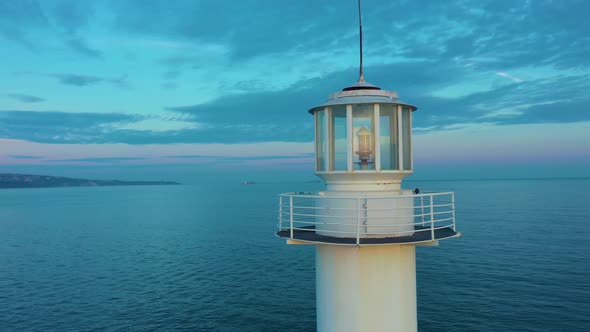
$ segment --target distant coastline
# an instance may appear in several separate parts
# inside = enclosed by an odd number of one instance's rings
[[[131,181],[109,180],[94,180],[52,176],[44,175],[16,174],[4,173],[0,173],[0,189],[27,188],[46,188],[69,187],[85,187],[108,186],[130,186],[153,185],[179,185],[180,183],[169,181]]]

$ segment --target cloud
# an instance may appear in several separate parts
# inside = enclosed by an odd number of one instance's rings
[[[558,2],[455,1],[440,3],[424,0],[376,3],[365,4],[364,19],[367,59],[373,56],[400,56],[417,59],[489,58],[489,62],[481,64],[487,68],[513,68],[525,65],[552,65],[564,68],[588,67],[590,63],[586,56],[590,49],[585,13],[590,11],[590,4],[586,1],[574,1],[565,5]],[[141,36],[155,36],[180,43],[195,41],[195,47],[201,43],[225,45],[234,61],[272,54],[278,55],[303,50],[307,53],[328,53],[356,46],[356,8],[353,3],[347,6],[336,0],[318,2],[309,0],[285,4],[279,2],[247,0],[232,4],[231,10],[218,10],[218,3],[214,1],[190,1],[158,2],[120,1],[110,3],[114,16],[114,28]],[[182,52],[167,58],[172,63],[193,63],[192,55]],[[400,13],[420,13],[420,15],[397,15]],[[145,22],[158,22],[158,24],[145,24]]]
[[[74,33],[78,32],[89,25],[89,21],[93,18],[96,9],[94,8],[95,4],[91,2],[70,0],[54,0],[43,4],[43,9],[47,16],[51,18],[53,25],[58,28],[67,32]]]
[[[50,162],[58,162],[60,163],[65,162],[70,163],[68,162],[77,163],[81,162],[100,163],[114,163],[131,161],[146,160],[146,158],[132,157],[95,157],[93,158],[81,158],[63,159],[59,159],[47,160]]]
[[[1,137],[31,140],[39,142],[156,144],[189,143],[223,143],[228,144],[258,142],[313,142],[313,118],[305,111],[324,102],[329,92],[337,91],[344,86],[343,82],[353,82],[354,75],[347,70],[333,73],[322,78],[301,81],[279,91],[258,92],[227,95],[206,103],[182,106],[168,106],[160,114],[146,115],[46,112],[0,112],[0,120],[4,125],[0,130]],[[590,120],[590,116],[586,108],[590,101],[584,94],[590,87],[590,78],[586,75],[576,75],[551,79],[532,80],[520,83],[507,83],[482,91],[458,97],[434,96],[428,93],[434,87],[462,80],[461,66],[453,64],[446,65],[425,61],[404,66],[397,64],[367,67],[367,72],[380,81],[389,82],[390,87],[398,84],[404,92],[400,94],[402,100],[416,105],[420,108],[414,115],[413,123],[421,133],[443,130],[455,130],[467,124],[478,124],[510,125],[529,123],[564,123]],[[166,130],[143,130],[139,123],[161,123],[179,120],[188,124],[180,127],[173,126]],[[419,67],[425,68],[424,73],[411,75]]]
[[[49,111],[22,111],[0,110],[0,121],[3,125],[0,128],[0,138],[6,138],[19,139],[37,142],[89,143],[92,142],[109,140],[109,132],[112,132],[111,126],[118,124],[139,121],[145,116],[110,113],[72,113]]]
[[[558,123],[590,120],[590,116],[585,105],[590,105],[585,93],[590,87],[590,77],[586,75],[575,75],[553,79],[541,79],[518,83],[506,83],[460,97],[438,97],[428,93],[435,87],[445,84],[454,84],[468,78],[459,65],[423,61],[404,64],[369,66],[366,71],[372,82],[389,82],[387,89],[399,85],[400,98],[404,101],[418,106],[419,110],[414,113],[414,125],[421,127],[427,127],[431,130],[450,130],[453,124],[480,122],[485,124],[491,121],[499,125],[508,125],[520,123]],[[304,111],[325,101],[328,93],[336,91],[345,86],[344,82],[351,82],[350,71],[341,71],[319,79],[302,81],[280,91],[228,95],[208,103],[183,106],[170,106],[167,110],[190,115],[201,124],[212,129],[208,131],[224,141],[280,140],[293,141],[313,141],[313,119]],[[497,115],[492,121],[489,114]],[[545,109],[554,109],[553,114]]]
[[[25,94],[20,94],[17,93],[13,94],[7,94],[6,96],[25,103],[37,103],[45,101],[46,99],[36,96]]]
[[[590,113],[586,110],[590,103],[590,99],[585,93],[590,87],[590,75],[573,75],[549,79],[540,79],[526,82],[505,84],[491,89],[455,98],[447,98],[416,94],[412,90],[407,98],[417,101],[418,111],[414,113],[413,123],[420,127],[428,127],[432,130],[441,130],[446,126],[454,124],[478,122],[485,123],[492,121],[498,125],[506,125],[532,123],[560,123],[584,121],[590,120]]]
[[[86,86],[95,84],[103,82],[104,78],[96,76],[85,75],[71,74],[49,74],[48,76],[57,78],[60,83],[67,85],[82,86]]]
[[[313,118],[305,111],[325,102],[330,94],[354,83],[356,71],[349,69],[328,74],[320,78],[303,80],[277,91],[264,91],[226,95],[207,103],[190,105],[168,106],[166,110],[188,115],[196,122],[201,124],[199,139],[205,141],[236,143],[234,142],[283,141],[304,142],[313,140]],[[372,66],[366,68],[366,76],[372,81],[380,81],[388,84],[382,87],[390,89],[398,85],[408,94],[442,83],[457,82],[463,75],[454,68],[454,64],[447,65],[423,61],[409,63]],[[415,102],[407,98],[402,93],[402,101]],[[180,137],[190,133],[179,133]]]
[[[507,73],[503,72],[496,72],[496,75],[507,78],[508,79],[514,82],[519,83],[523,82],[523,80],[517,77],[515,77]]]
[[[129,85],[128,80],[126,75],[119,77],[105,77],[88,75],[70,74],[50,74],[49,76],[57,78],[60,83],[68,85],[81,86],[86,86],[101,83],[103,82],[112,84],[116,86],[123,87],[128,87]]]
[[[118,77],[99,76],[95,75],[66,73],[45,73],[24,71],[22,72],[14,72],[13,75],[24,76],[49,77],[57,80],[58,83],[66,85],[81,87],[86,87],[106,83],[122,88],[128,88],[131,86],[129,81],[127,75],[122,75]]]
[[[11,40],[18,40],[32,47],[37,47],[43,33],[56,35],[73,50],[92,58],[107,50],[96,50],[89,46],[84,34],[97,27],[105,34],[129,36],[134,40],[178,52],[164,57],[190,62],[205,50],[201,45],[213,45],[221,49],[236,61],[267,55],[283,55],[297,51],[325,53],[346,50],[356,46],[356,7],[353,2],[345,6],[338,0],[313,1],[307,0],[286,4],[275,1],[245,0],[233,3],[224,10],[219,10],[220,2],[211,0],[197,1],[106,1],[102,2],[57,0],[49,2],[1,0],[0,5],[0,34]],[[565,4],[553,1],[493,1],[457,0],[441,3],[424,0],[390,2],[376,1],[365,4],[364,19],[367,59],[373,56],[399,56],[415,59],[489,58],[489,67],[510,69],[528,64],[555,66],[561,68],[587,68],[590,64],[587,54],[590,50],[586,12],[590,12],[590,3],[586,1],[572,1]],[[420,13],[420,15],[399,15],[399,13]]]
[[[566,5],[556,2],[527,1],[523,2],[496,1],[492,2],[456,1],[435,4],[429,1],[391,2],[391,10],[399,12],[419,12],[421,15],[406,15],[398,18],[394,24],[400,29],[395,39],[397,45],[404,54],[414,57],[422,57],[442,59],[463,58],[485,58],[489,60],[480,65],[490,69],[495,67],[508,69],[533,64],[538,66],[551,65],[563,68],[573,68],[588,67],[590,63],[588,59],[583,59],[583,54],[588,54],[588,26],[583,13],[590,11],[590,3],[583,1],[574,1]],[[392,32],[390,29],[378,29],[383,35],[382,39]]]
[[[103,2],[63,1],[45,2],[0,0],[0,34],[34,48],[42,46],[45,37],[55,37],[85,59],[98,58],[137,72],[128,73],[133,77],[164,77],[163,81],[144,80],[136,99],[143,99],[144,91],[159,90],[150,115],[136,115],[113,122],[95,123],[95,118],[80,115],[80,123],[68,118],[54,130],[51,115],[46,126],[35,119],[45,119],[41,114],[27,119],[11,114],[6,128],[0,126],[1,137],[15,137],[46,142],[120,142],[133,144],[186,142],[217,143],[267,142],[274,141],[305,142],[313,141],[313,120],[306,110],[325,101],[329,95],[356,81],[356,7],[335,0],[321,1],[306,0],[287,4],[275,1],[240,0],[221,12],[216,1],[109,1]],[[588,120],[586,91],[590,90],[590,39],[585,15],[590,9],[590,3],[576,0],[566,5],[557,2],[455,1],[441,3],[418,0],[364,4],[366,78],[372,83],[399,93],[402,100],[420,107],[413,122],[422,131],[453,130],[466,124],[512,125],[522,123],[562,123]],[[99,71],[87,72],[69,68],[29,74],[51,78],[62,85],[91,88],[108,84],[124,88],[130,85],[127,76],[114,77]],[[146,119],[156,128],[169,113],[182,114],[182,126],[161,126],[162,130],[147,130]],[[97,34],[130,41],[111,49],[94,47],[111,43],[97,41]],[[137,47],[148,49],[132,60],[121,56]],[[207,86],[194,99],[190,87],[205,81]],[[148,112],[140,102],[129,106],[139,112]],[[401,15],[397,13],[421,13],[417,15]]]
[[[14,73],[20,75],[31,75],[38,76],[55,78],[59,83],[66,85],[81,87],[93,86],[98,84],[105,83],[111,84],[118,87],[124,88],[128,88],[130,84],[126,75],[123,75],[119,77],[111,77],[90,75],[82,74],[60,73],[52,73],[48,74],[40,73],[22,72],[24,73]]]
[[[230,161],[251,160],[263,160],[286,159],[306,159],[313,158],[315,154],[313,153],[297,153],[299,154],[285,155],[261,156],[222,156],[200,155],[179,155],[167,156],[168,158],[183,159],[210,159]]]
[[[13,155],[11,154],[7,156],[13,159],[20,159],[31,160],[42,159],[44,158],[40,156],[26,155]]]
[[[219,3],[214,1],[185,1],[163,2],[115,1],[111,3],[115,18],[116,28],[130,33],[204,42],[209,43],[219,43],[231,45],[231,53],[234,58],[252,57],[258,55],[279,52],[309,45],[320,45],[320,40],[325,43],[336,39],[327,37],[325,31],[336,32],[335,25],[339,27],[350,27],[349,23],[354,17],[354,6],[343,7],[340,2],[335,0],[319,2],[308,0],[286,4],[281,4],[271,1],[244,0],[246,1],[233,2],[228,10],[219,10]],[[145,22],[158,22],[158,24],[145,24]],[[344,13],[334,8],[344,8]]]
[[[7,39],[18,43],[35,52],[47,48],[46,41],[48,36],[57,37],[65,46],[81,55],[97,58],[101,56],[101,52],[88,46],[87,42],[80,36],[80,32],[85,29],[94,15],[93,2],[79,1],[59,0],[48,2],[41,2],[33,0],[12,1],[8,0],[0,0],[0,34]]]
[[[38,2],[29,0],[19,1],[2,0],[0,3],[0,35],[3,35],[6,39],[18,42],[29,48],[34,48],[35,42],[30,37],[30,31],[36,29],[47,27],[49,22],[46,16]]]
[[[90,57],[101,58],[102,56],[102,52],[93,48],[92,48],[82,39],[78,37],[68,39],[67,43],[71,48],[79,53]]]
[[[209,160],[213,158],[234,158],[238,159],[261,158],[272,158],[276,156],[283,156],[287,158],[302,158],[313,155],[313,143],[272,142],[241,144],[223,144],[219,143],[205,144],[201,143],[153,144],[140,144],[134,145],[117,143],[91,144],[83,143],[79,144],[71,143],[40,143],[22,140],[0,138],[0,156],[17,155],[25,155],[38,156],[48,160],[53,159],[109,158],[119,158],[172,159],[169,161],[180,162],[183,158],[187,162],[194,160],[199,161],[204,159]]]

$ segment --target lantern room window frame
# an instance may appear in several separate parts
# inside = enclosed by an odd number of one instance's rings
[[[317,109],[314,113],[315,133],[314,150],[315,148],[315,170],[317,174],[373,173],[377,172],[386,173],[413,173],[412,128],[412,107],[401,104],[392,104],[374,103],[370,104],[362,103],[358,104],[332,105]],[[353,107],[357,105],[361,106],[372,105],[373,112],[372,112],[373,153],[372,162],[374,166],[373,169],[365,170],[354,169],[355,157],[353,149],[354,145]],[[396,124],[395,133],[397,141],[397,169],[382,169],[381,160],[381,129],[380,124],[381,118],[380,109],[382,105],[393,105],[396,119]],[[333,107],[346,106],[346,136],[347,142],[346,151],[347,155],[346,159],[347,165],[347,170],[335,170],[336,158],[333,113]],[[409,114],[407,128],[408,132],[404,135],[403,120],[403,111],[405,108]],[[403,169],[407,164],[405,160],[405,153],[409,149],[409,168]],[[323,114],[322,128],[318,128],[320,114]],[[408,138],[410,142],[405,142]]]

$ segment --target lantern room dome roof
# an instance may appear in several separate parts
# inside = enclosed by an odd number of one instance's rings
[[[365,81],[364,78],[360,78],[358,82],[350,86],[343,89],[342,91],[362,90],[381,90],[381,88],[377,86],[371,84]]]
[[[400,101],[397,93],[392,91],[386,91],[363,80],[351,86],[345,88],[341,91],[330,95],[328,101],[321,105],[312,108],[307,111],[311,114],[326,107],[332,106],[352,104],[393,104],[406,106],[410,107],[413,112],[418,108],[405,102]]]

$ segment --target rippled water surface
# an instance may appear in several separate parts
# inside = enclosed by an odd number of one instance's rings
[[[287,183],[261,183],[249,186],[232,183],[214,186],[201,185],[0,190],[0,331],[140,331],[163,330],[213,331],[315,331],[314,251],[312,246],[289,246],[273,236],[276,222],[277,192],[321,189],[321,183]],[[420,247],[417,252],[419,331],[590,331],[590,195],[586,192],[590,180],[509,180],[497,181],[409,182],[410,187],[418,186],[426,190],[455,190],[458,228],[463,232],[463,238],[444,241],[437,247]]]

